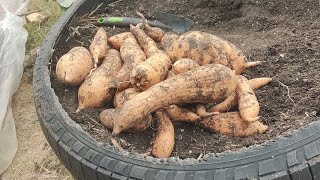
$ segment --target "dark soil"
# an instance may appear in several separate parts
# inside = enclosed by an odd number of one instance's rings
[[[211,33],[224,38],[238,46],[246,55],[250,61],[264,60],[263,65],[246,71],[244,75],[249,78],[262,77],[273,77],[273,82],[255,92],[261,105],[261,121],[269,126],[266,133],[247,138],[240,138],[230,137],[218,134],[211,134],[192,124],[175,123],[175,146],[172,156],[183,158],[191,157],[196,158],[202,154],[222,152],[228,150],[236,150],[240,148],[262,143],[289,131],[297,129],[317,119],[320,115],[320,44],[320,8],[317,1],[307,0],[303,1],[289,0],[265,0],[261,1],[251,0],[224,0],[220,1],[212,0],[184,0],[180,1],[164,0],[157,0],[153,1],[143,0],[131,1],[125,0],[97,11],[95,15],[130,16],[136,16],[135,11],[137,10],[145,14],[148,19],[152,19],[153,12],[158,9],[193,19],[195,23],[191,30],[199,30]],[[98,115],[104,108],[84,110],[78,114],[73,113],[77,107],[77,91],[78,87],[74,88],[67,87],[58,82],[53,71],[52,76],[52,85],[61,103],[72,119],[82,125],[83,129],[99,141],[109,143],[111,132],[94,121],[98,121]],[[68,39],[73,32],[72,28],[65,29],[56,46],[53,58],[53,69],[59,57],[75,46],[88,46],[97,28],[82,23],[77,16],[71,23],[71,27],[75,28],[79,26],[78,30],[81,35],[76,34]],[[149,147],[155,131],[151,128],[145,132],[138,134],[122,134],[121,138],[128,143],[126,147],[129,151],[144,153]],[[110,35],[129,30],[117,28],[106,28]]]

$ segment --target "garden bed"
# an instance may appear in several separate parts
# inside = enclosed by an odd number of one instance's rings
[[[317,60],[320,56],[319,41],[320,30],[319,7],[316,1],[303,1],[298,3],[293,0],[274,1],[268,0],[261,2],[246,0],[226,0],[217,2],[212,0],[192,1],[149,1],[145,0],[131,1],[125,0],[109,6],[99,8],[93,16],[107,15],[114,16],[137,16],[135,12],[137,10],[143,13],[150,20],[156,8],[192,19],[195,23],[191,30],[198,30],[208,32],[227,39],[243,51],[250,61],[264,61],[262,65],[246,71],[244,75],[249,78],[262,77],[273,77],[273,82],[255,92],[261,105],[261,121],[269,126],[268,130],[263,134],[247,138],[240,138],[230,137],[218,134],[212,134],[192,124],[174,123],[175,129],[175,147],[171,156],[183,158],[191,157],[195,158],[207,153],[217,153],[229,150],[233,151],[240,148],[262,143],[289,131],[299,128],[315,120],[320,114],[320,74],[320,64]],[[64,85],[57,80],[52,70],[52,85],[63,107],[74,121],[80,124],[85,131],[99,141],[110,143],[111,132],[97,123],[99,114],[104,108],[82,110],[79,114],[74,113],[78,106],[77,97],[78,87],[71,88]],[[96,27],[88,25],[87,16],[76,16],[71,22],[69,28],[62,33],[55,47],[52,66],[53,70],[58,59],[65,53],[75,46],[88,46],[96,31]],[[144,153],[149,147],[155,131],[151,128],[145,132],[137,134],[121,134],[121,138],[131,145],[126,148],[132,152]],[[105,28],[110,35],[129,30],[120,28]],[[76,28],[79,33],[74,33]]]

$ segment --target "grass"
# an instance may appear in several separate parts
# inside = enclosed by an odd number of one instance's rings
[[[58,3],[54,0],[31,0],[31,1],[28,7],[28,12],[32,12],[35,11],[47,16],[48,16],[47,20],[41,23],[42,24],[36,23],[27,23],[25,27],[26,29],[29,33],[27,42],[26,46],[27,52],[33,49],[42,44],[43,41],[51,27],[52,27],[61,15],[63,13],[64,9],[60,7]]]

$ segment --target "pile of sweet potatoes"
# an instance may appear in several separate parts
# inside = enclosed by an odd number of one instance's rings
[[[259,121],[259,104],[254,91],[270,82],[272,78],[257,78],[248,80],[242,74],[246,69],[260,64],[261,62],[248,62],[244,54],[233,44],[214,35],[198,31],[191,31],[181,35],[177,35],[143,23],[135,26],[130,25],[130,31],[122,33],[109,37],[103,28],[99,28],[88,49],[81,47],[75,47],[57,61],[56,74],[59,80],[70,86],[79,86],[78,95],[78,112],[86,108],[92,108],[103,107],[113,102],[114,108],[105,110],[100,113],[99,122],[112,131],[111,141],[116,147],[121,148],[117,141],[118,133],[142,133],[152,125],[156,125],[156,133],[150,153],[155,157],[162,158],[169,157],[174,147],[174,122],[178,121],[197,125],[213,133],[219,133],[232,136],[245,137],[265,132],[268,127]]]

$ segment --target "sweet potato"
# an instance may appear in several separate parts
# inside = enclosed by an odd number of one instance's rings
[[[58,61],[56,65],[56,74],[58,79],[62,82],[68,85],[73,86],[77,86],[81,84],[85,79],[85,78],[89,73],[93,67],[93,63],[92,58],[89,51],[86,48],[82,47],[74,47],[66,54],[61,57]]]
[[[114,118],[118,110],[119,109],[106,109],[99,114],[99,119],[102,124],[107,128],[109,129],[113,129]],[[124,132],[129,133],[136,133],[141,132],[149,128],[151,124],[152,120],[152,116],[150,115],[145,118],[145,119],[142,123],[136,124],[131,128],[124,131]]]
[[[160,110],[159,110],[155,112],[155,114],[157,118],[157,129],[156,136],[152,149],[152,154],[154,157],[161,158],[168,158],[171,154],[173,150],[174,144],[174,129],[173,125],[168,116],[164,111]]]
[[[168,52],[171,47],[171,45],[174,41],[178,39],[179,37],[178,35],[171,32],[166,32],[168,33],[165,33],[160,42],[162,49],[164,49],[165,52]]]
[[[130,99],[131,99],[136,95],[139,93],[137,89],[133,88],[130,88],[126,89],[117,93],[114,98],[114,107],[117,109],[122,108],[123,104]]]
[[[233,92],[232,94],[227,97],[224,101],[214,106],[207,111],[209,112],[225,112],[237,106],[238,102],[237,92]],[[261,87],[267,84],[273,80],[270,78],[255,78],[249,80],[250,85],[253,90],[259,89]]]
[[[219,114],[219,112],[207,112],[205,106],[206,105],[201,104],[197,104],[195,108],[196,112],[197,115],[201,117],[201,118],[215,115]]]
[[[140,122],[144,117],[160,108],[168,106],[172,104],[187,103],[204,103],[220,101],[224,99],[233,92],[235,91],[236,85],[236,76],[232,70],[222,65],[214,64],[202,66],[175,76],[159,83],[153,86],[147,90],[138,94],[130,100],[126,102],[119,112],[114,123],[113,133],[114,137],[124,130],[130,128],[135,124]]]
[[[87,77],[80,87],[78,92],[78,96],[79,106],[77,110],[78,111],[84,108],[91,108],[100,107],[111,100],[112,100],[116,90],[115,88],[111,88],[112,86],[112,81],[115,75],[122,66],[122,61],[120,55],[118,51],[114,49],[110,49],[107,53],[103,62],[95,71],[93,71],[91,75]]]
[[[168,72],[171,65],[171,61],[169,57],[165,52],[159,51],[159,52],[150,57],[145,61],[141,63],[134,68],[133,69],[130,76],[130,81],[133,86],[141,91],[143,91],[160,82],[161,81],[165,80],[166,77]]]
[[[161,28],[155,27],[151,27],[150,25],[146,24],[144,28],[144,30],[148,36],[152,39],[157,42],[160,42],[163,37],[165,33]]]
[[[219,133],[232,136],[242,137],[246,137],[251,136],[258,133],[263,133],[267,130],[268,126],[262,124],[261,122],[257,121],[250,123],[249,123],[241,118],[240,114],[237,112],[229,112],[227,113],[222,113],[218,115],[205,118],[199,122],[199,126],[200,126],[206,129],[210,132],[215,133]]]
[[[200,120],[200,116],[199,116],[193,112],[185,108],[182,108],[176,105],[171,105],[167,107],[166,106],[165,110],[171,120],[172,121],[189,122],[195,122],[199,120]]]
[[[129,38],[133,37],[132,33],[130,32],[122,32],[124,33],[117,34],[108,38],[108,42],[111,46],[112,47],[115,49],[120,50],[121,45],[123,44],[125,39],[129,37],[131,37]]]
[[[253,122],[259,119],[259,115],[260,107],[257,99],[253,90],[250,85],[249,81],[243,76],[240,75],[236,77],[238,78],[236,93],[237,93],[238,101],[239,111],[241,118],[248,122]]]
[[[138,23],[138,27],[144,29],[144,30],[148,36],[152,39],[157,42],[160,42],[165,33],[161,28],[156,27],[152,27],[148,24],[147,20],[143,14],[137,11],[138,12],[136,12],[139,17],[140,15],[140,17],[143,21],[143,23],[139,24]]]
[[[147,57],[148,58],[159,51],[159,48],[158,48],[156,43],[140,28],[141,24],[139,24],[136,26],[130,25],[130,31],[137,40],[140,46],[145,53]]]
[[[120,48],[120,52],[122,60],[124,61],[124,65],[123,66],[116,75],[114,79],[114,82],[119,91],[123,90],[129,87],[130,83],[130,73],[132,70],[134,68],[139,64],[146,60],[146,56],[139,46],[135,38],[133,36],[125,39],[124,42]]]
[[[212,64],[210,63],[220,64],[224,65],[236,71],[236,75],[242,73],[247,67],[251,67],[259,64],[262,62],[254,62],[246,63],[247,59],[244,54],[231,43],[218,37],[208,33],[197,31],[190,31],[180,36],[177,40],[173,41],[170,47],[166,51],[174,62],[179,59],[184,58],[189,58],[195,60],[199,65]]]
[[[99,62],[99,58],[100,59],[104,58],[106,54],[109,47],[107,43],[107,35],[106,31],[102,28],[99,28],[92,41],[89,47],[91,53],[93,57],[95,63],[94,66],[96,68]]]
[[[172,69],[172,70],[175,75],[188,71],[197,67],[199,67],[199,63],[198,65],[194,60],[186,58],[183,58],[178,60],[173,64]]]
[[[147,60],[141,63],[134,68],[133,69],[130,75],[130,80],[132,85],[136,88],[142,91],[147,89],[157,83],[165,79],[170,68],[172,64],[170,58],[164,51],[160,50],[152,39],[146,35],[146,33],[138,27],[130,26],[130,30],[133,35],[137,39],[140,46],[144,51],[147,57]]]

